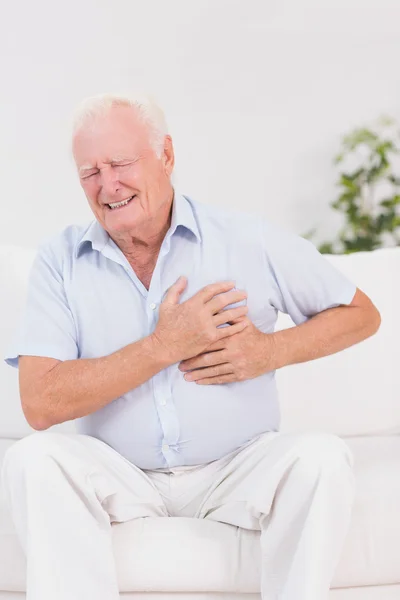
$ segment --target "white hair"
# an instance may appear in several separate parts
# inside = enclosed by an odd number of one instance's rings
[[[139,93],[125,95],[111,94],[102,94],[86,98],[80,103],[75,111],[73,118],[73,136],[83,126],[95,117],[105,115],[112,107],[119,106],[128,106],[135,110],[141,121],[147,126],[150,136],[150,143],[158,158],[161,157],[164,146],[164,138],[168,133],[168,129],[164,112],[151,96]]]

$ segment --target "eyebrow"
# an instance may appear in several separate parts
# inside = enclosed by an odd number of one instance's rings
[[[79,168],[79,172],[80,174],[97,168],[97,167],[90,165],[84,165]]]
[[[133,157],[122,156],[120,155],[115,157],[110,160],[109,164],[116,164],[129,161],[133,161],[134,160]]]

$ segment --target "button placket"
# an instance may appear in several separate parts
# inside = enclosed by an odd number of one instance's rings
[[[168,368],[156,374],[153,378],[153,390],[155,405],[159,417],[162,434],[161,450],[164,455],[168,465],[172,466],[179,461],[178,449],[176,448],[179,438],[179,425],[178,416],[171,396],[168,378]],[[147,302],[147,313],[149,321],[153,321],[153,326],[156,326],[157,312],[163,299],[161,280],[161,273],[164,260],[159,260],[156,268],[149,291],[149,296]],[[159,254],[162,259],[169,249],[169,243],[165,249]]]

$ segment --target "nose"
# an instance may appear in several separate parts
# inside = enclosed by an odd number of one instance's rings
[[[103,193],[108,197],[113,197],[119,192],[120,186],[118,175],[112,167],[101,170],[101,185]]]

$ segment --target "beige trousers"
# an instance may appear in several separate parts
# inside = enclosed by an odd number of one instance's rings
[[[264,600],[326,600],[348,528],[354,494],[351,451],[339,437],[323,433],[286,434],[271,432],[265,433],[225,457],[204,465],[161,471],[142,471],[100,440],[87,435],[50,432],[36,432],[16,442],[7,452],[3,463],[2,482],[18,536],[27,558],[27,600],[117,600],[119,595],[112,547],[111,524],[142,517],[169,517],[180,516],[210,519],[261,531],[262,569],[261,593]]]

